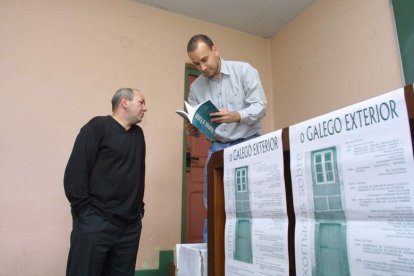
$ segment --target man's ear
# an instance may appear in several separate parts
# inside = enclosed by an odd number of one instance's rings
[[[126,109],[128,105],[129,100],[126,98],[122,98],[121,101],[120,106],[121,104],[122,108]]]
[[[213,45],[212,48],[213,53],[217,56],[219,56],[219,48],[218,50],[217,46]]]

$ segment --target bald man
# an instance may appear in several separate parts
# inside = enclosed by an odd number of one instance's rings
[[[135,271],[135,267],[142,226],[141,220],[144,214],[145,160],[146,149],[143,131],[137,124],[141,122],[147,109],[144,96],[140,90],[129,88],[120,88],[112,98],[112,115],[95,117],[82,127],[77,137],[65,171],[64,180],[65,193],[71,205],[73,224],[66,275],[73,276],[96,276],[100,275],[133,276]]]

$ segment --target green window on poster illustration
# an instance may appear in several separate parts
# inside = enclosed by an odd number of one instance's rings
[[[337,153],[336,147],[332,147],[313,151],[311,154],[311,164],[313,188],[314,213],[315,221],[315,256],[316,260],[315,275],[319,276],[327,275],[350,276],[347,252],[346,231],[346,220],[345,213],[343,209],[340,176],[338,168]]]
[[[235,245],[234,252],[234,259],[242,262],[249,263],[253,263],[252,246],[252,218],[250,206],[250,196],[249,192],[248,171],[248,166],[244,166],[235,169],[235,191],[236,213]]]

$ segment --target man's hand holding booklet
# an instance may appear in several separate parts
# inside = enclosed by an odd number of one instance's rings
[[[212,100],[208,100],[204,102],[197,105],[193,107],[189,103],[185,101],[185,107],[187,112],[180,110],[176,110],[175,112],[193,125],[211,141],[214,141],[214,134],[216,127],[221,123],[212,122],[211,118],[210,113],[219,112],[218,108],[210,101]]]

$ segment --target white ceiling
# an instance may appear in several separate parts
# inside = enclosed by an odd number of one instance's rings
[[[272,37],[277,31],[302,12],[316,0],[130,0],[154,7],[166,10],[216,24],[259,36],[266,38]]]

